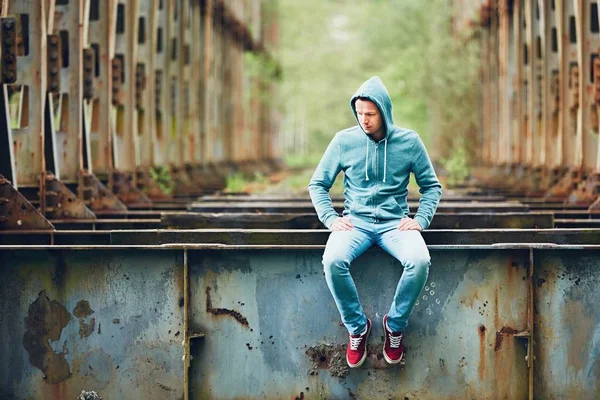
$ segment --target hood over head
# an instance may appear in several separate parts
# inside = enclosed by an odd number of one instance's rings
[[[350,103],[353,113],[360,127],[362,128],[357,116],[355,107],[355,103],[358,98],[366,98],[374,102],[379,109],[383,117],[383,121],[385,125],[385,135],[386,137],[392,132],[394,125],[392,114],[392,101],[386,88],[381,79],[377,76],[373,76],[362,84],[351,98]]]
[[[360,128],[364,131],[356,113],[355,103],[358,98],[367,98],[376,104],[382,115],[385,127],[384,147],[384,167],[383,182],[386,182],[387,160],[387,144],[388,138],[393,131],[394,125],[392,114],[392,104],[391,99],[387,90],[381,79],[377,76],[373,76],[363,83],[358,89],[352,97],[350,101],[351,108]],[[365,179],[369,181],[368,172],[368,163],[369,143],[370,139],[365,131],[366,138]]]

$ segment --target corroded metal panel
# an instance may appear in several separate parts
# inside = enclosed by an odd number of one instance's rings
[[[137,148],[139,139],[136,134],[138,123],[135,105],[135,87],[136,65],[138,47],[137,40],[139,17],[139,0],[118,0],[116,14],[115,56],[112,62],[113,74],[113,134],[113,148],[115,168],[121,171],[130,173],[134,171],[139,163]],[[132,180],[135,184],[135,175]]]
[[[2,94],[5,98],[6,106],[4,111],[8,113],[8,104],[11,97],[16,96],[19,107],[17,119],[13,122],[19,127],[2,133],[8,135],[10,143],[13,147],[13,162],[14,174],[13,183],[14,187],[25,186],[41,187],[40,179],[45,171],[44,150],[44,114],[46,103],[46,89],[47,80],[46,69],[47,61],[46,57],[47,31],[46,18],[51,14],[47,8],[46,2],[39,2],[30,0],[10,1],[6,15],[19,17],[19,22],[17,28],[22,41],[25,17],[29,22],[28,29],[25,33],[29,39],[28,54],[18,48],[17,57],[17,80],[10,97],[4,88]]]
[[[52,143],[55,153],[55,176],[66,183],[78,183],[81,171],[84,167],[83,120],[83,49],[87,44],[88,13],[85,12],[85,0],[78,0],[67,3],[56,4],[53,23],[49,33],[59,36],[63,60],[59,74],[61,75],[61,87],[52,98],[51,104],[55,102],[54,119],[59,123],[51,125],[55,138]]]
[[[544,77],[542,91],[543,110],[542,121],[542,133],[544,134],[545,144],[543,156],[545,167],[549,169],[560,167],[562,159],[562,144],[558,129],[560,97],[559,90],[560,84],[559,77],[558,32],[555,3],[551,0],[538,0],[538,4],[541,14],[541,48],[543,60],[543,75]]]
[[[180,302],[183,289],[183,252],[122,250],[106,251],[4,251],[0,252],[1,278],[6,283],[0,287],[0,333],[4,339],[0,345],[3,360],[0,364],[0,398],[31,399],[76,399],[83,389],[97,391],[105,399],[145,398],[150,399],[180,399],[183,394],[183,370],[181,341],[183,337],[183,308]]]
[[[599,252],[595,250],[580,250],[576,251],[537,251],[534,259],[536,292],[535,297],[535,348],[536,361],[535,376],[536,398],[551,399],[589,399],[596,398],[600,392],[600,315],[597,310],[600,300],[598,268],[600,264]]]
[[[406,334],[407,360],[403,368],[388,368],[381,354],[382,316],[388,309],[401,269],[400,264],[381,251],[369,251],[355,261],[353,268],[356,283],[366,312],[374,324],[369,346],[370,355],[363,369],[348,371],[343,354],[347,336],[324,280],[319,251],[275,251],[264,253],[242,251],[234,253],[189,251],[192,301],[191,328],[206,333],[203,340],[192,343],[191,392],[194,398],[221,399],[248,398],[296,398],[302,391],[307,398],[360,398],[381,399],[409,397],[423,399],[458,398],[527,398],[527,374],[525,345],[511,336],[526,327],[527,286],[526,275],[529,256],[527,251],[433,251],[429,280],[416,307]]]
[[[578,41],[578,47],[577,52],[579,68],[579,107],[577,116],[578,126],[578,140],[577,144],[582,147],[577,149],[577,155],[581,157],[580,162],[586,172],[591,172],[597,169],[598,151],[598,137],[599,129],[597,120],[594,128],[592,118],[596,111],[596,105],[593,98],[594,88],[593,66],[595,58],[599,56],[600,44],[600,35],[598,27],[597,1],[589,0],[587,1],[575,1],[575,12]],[[595,19],[595,28],[591,25]]]
[[[599,389],[598,292],[598,246],[554,248],[507,245],[502,248],[465,246],[458,248],[431,246],[432,264],[429,277],[406,330],[407,359],[405,366],[389,367],[381,357],[381,317],[387,310],[402,269],[399,263],[379,249],[369,250],[354,262],[352,270],[365,310],[374,323],[366,365],[357,370],[348,371],[343,356],[347,336],[323,278],[321,263],[322,247],[310,249],[226,248],[183,249],[118,248],[0,249],[1,279],[8,283],[0,287],[0,333],[4,339],[0,344],[4,362],[0,364],[0,398],[74,399],[83,390],[95,390],[104,398],[178,399],[185,395],[182,338],[190,339],[190,398],[226,399],[243,398],[399,398],[440,399],[487,398],[525,399],[530,394],[543,399],[594,398]],[[184,317],[185,304],[189,305],[189,324]],[[534,331],[533,354],[527,346]]]
[[[89,23],[89,46],[94,52],[93,95],[91,99],[84,100],[85,122],[85,129],[89,143],[91,164],[87,170],[102,176],[107,176],[114,167],[112,148],[111,102],[112,92],[112,55],[114,51],[114,42],[116,18],[116,0],[108,0],[104,1],[96,0],[91,4]]]

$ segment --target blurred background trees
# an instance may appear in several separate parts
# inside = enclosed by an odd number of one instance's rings
[[[478,32],[452,32],[450,0],[301,0],[280,0],[280,59],[283,70],[280,92],[282,118],[281,139],[286,160],[290,166],[305,166],[309,170],[316,166],[326,146],[337,131],[356,124],[349,106],[349,99],[361,83],[373,75],[380,76],[390,92],[394,106],[395,124],[418,131],[438,166],[438,173],[445,175],[449,184],[468,173],[468,165],[472,158],[479,118],[479,51],[477,41],[467,39]]]

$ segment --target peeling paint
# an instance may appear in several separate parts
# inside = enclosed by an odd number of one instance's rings
[[[71,319],[71,315],[62,304],[55,300],[50,300],[44,289],[39,294],[37,299],[31,304],[28,311],[28,315],[25,319],[25,324],[26,330],[23,336],[23,346],[29,354],[29,360],[32,365],[43,372],[45,381],[52,384],[63,382],[71,376],[70,367],[65,358],[65,352],[55,353],[50,346],[49,341],[55,341],[60,339],[61,333]]]
[[[94,313],[94,311],[87,300],[80,300],[77,304],[73,311],[73,315],[79,318],[79,332],[80,338],[88,337],[94,332],[95,328],[95,323],[96,321],[94,317],[88,322],[84,319]],[[100,325],[99,329],[98,333],[100,333]]]

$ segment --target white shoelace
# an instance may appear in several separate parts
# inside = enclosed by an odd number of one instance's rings
[[[360,336],[355,338],[351,337],[350,338],[350,344],[351,350],[357,350],[361,343],[363,338],[363,336]]]
[[[388,334],[390,342],[390,347],[393,348],[399,348],[400,345],[402,340],[403,335],[397,336],[393,336],[392,334]]]

